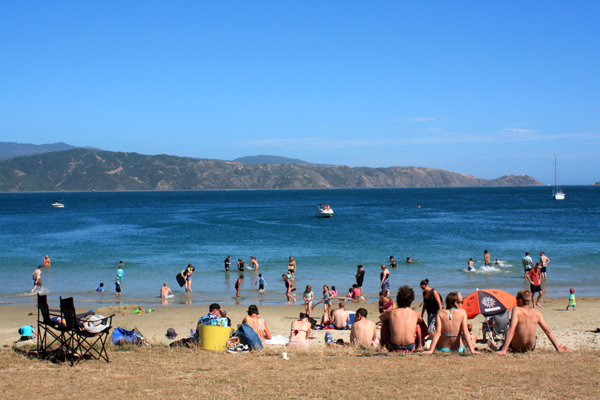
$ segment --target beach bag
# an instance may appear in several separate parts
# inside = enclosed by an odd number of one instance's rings
[[[118,327],[113,331],[111,339],[113,344],[117,345],[121,345],[129,343],[134,344],[138,342],[138,337],[134,331],[129,331],[119,327]]]
[[[252,327],[249,324],[245,323],[244,324],[238,325],[237,334],[241,344],[246,344],[252,350],[260,350],[263,348],[262,343],[259,337]]]

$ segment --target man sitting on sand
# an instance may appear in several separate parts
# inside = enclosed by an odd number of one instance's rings
[[[413,352],[420,346],[421,340],[419,325],[422,321],[420,313],[411,309],[410,306],[414,299],[414,292],[412,288],[405,285],[399,288],[397,295],[396,302],[397,308],[387,311],[379,317],[383,321],[389,320],[391,339],[389,351],[405,352]]]
[[[347,312],[345,308],[345,302],[340,300],[339,305],[339,309],[333,312],[332,317],[332,322],[336,329],[340,330],[349,329],[348,324],[350,321],[348,310]]]
[[[512,308],[510,326],[507,332],[505,341],[501,349],[495,353],[498,355],[504,355],[509,350],[515,352],[521,352],[534,351],[536,344],[536,326],[539,325],[558,352],[571,351],[565,345],[560,347],[554,335],[548,326],[539,310],[530,308],[531,294],[528,290],[520,290],[517,295],[517,306]],[[487,343],[493,350],[497,350],[492,342]]]
[[[222,320],[221,315],[221,306],[217,303],[212,303],[209,307],[209,313],[201,318],[198,322],[196,331],[194,337],[199,339],[200,335],[200,325],[212,325],[218,321]]]
[[[367,310],[363,308],[359,308],[356,312],[353,324],[352,324],[350,336],[350,343],[365,347],[365,348],[372,347],[377,347],[379,344],[376,331],[376,325],[374,322],[367,319]]]
[[[160,291],[160,297],[162,298],[166,298],[169,296],[173,296],[173,294],[167,283],[165,283],[167,282],[163,283],[163,286]]]

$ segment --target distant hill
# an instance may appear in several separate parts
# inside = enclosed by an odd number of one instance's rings
[[[0,162],[0,191],[53,191],[124,190],[193,190],[216,189],[260,189],[347,188],[437,187],[543,185],[539,180],[526,176],[507,176],[489,180],[432,168],[414,167],[369,168],[365,167],[352,168],[345,166],[325,167],[293,164],[259,165],[245,165],[240,163],[206,159],[197,159],[163,155],[146,155],[135,153],[100,151],[77,148],[68,150],[14,158]]]
[[[39,145],[22,143],[8,142],[0,142],[0,160],[5,160],[13,157],[33,155],[66,150],[74,149],[78,147],[61,142],[52,144],[45,144]],[[84,147],[85,149],[96,150],[100,150],[92,147]]]
[[[320,164],[308,162],[303,160],[272,155],[258,155],[256,156],[252,156],[240,157],[233,160],[233,162],[236,162],[247,165],[260,164],[267,164],[271,165],[280,164],[296,164],[300,165],[323,166],[335,166],[331,164]]]
[[[74,149],[75,147],[62,142],[58,143],[38,145],[10,142],[0,142],[0,160],[8,159],[13,157],[40,154],[50,152]]]

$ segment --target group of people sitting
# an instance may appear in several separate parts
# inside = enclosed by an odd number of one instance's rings
[[[387,291],[381,291],[379,306],[380,334],[378,339],[378,324],[368,319],[368,311],[364,308],[358,308],[351,323],[350,313],[346,310],[344,301],[339,301],[339,308],[332,313],[330,322],[335,329],[350,329],[350,342],[345,342],[341,339],[334,341],[330,332],[326,333],[325,340],[327,346],[335,347],[353,345],[365,348],[383,347],[392,352],[412,353],[421,349],[428,338],[430,342],[429,347],[423,354],[431,354],[435,351],[463,353],[468,349],[472,354],[482,354],[475,349],[476,336],[471,334],[466,311],[462,309],[463,299],[459,292],[450,292],[445,299],[445,308],[440,307],[433,316],[429,314],[429,325],[435,328],[428,330],[421,313],[410,308],[415,296],[413,289],[405,285],[398,289],[395,302],[389,298]],[[558,352],[569,351],[566,347],[560,346],[538,309],[528,307],[531,300],[531,291],[521,289],[516,296],[517,304],[512,310],[510,326],[506,334],[505,342],[499,347],[492,347],[496,354],[503,355],[508,351],[523,352],[535,350],[536,342],[536,328],[538,324]],[[296,321],[292,322],[287,346],[297,348],[309,348],[309,338],[316,322],[303,312]],[[200,318],[194,337],[182,340],[189,342],[199,341],[201,325],[231,326],[231,321],[217,302],[210,305],[208,314]],[[242,324],[248,324],[257,334],[261,342],[273,338],[265,320],[259,317],[258,306],[252,305],[248,307],[248,316],[243,319]],[[434,292],[431,294],[438,302],[440,293]]]

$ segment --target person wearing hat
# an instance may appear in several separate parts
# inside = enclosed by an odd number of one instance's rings
[[[196,339],[200,337],[200,325],[211,325],[215,324],[220,321],[221,317],[221,306],[217,303],[212,303],[209,307],[209,313],[201,318],[198,322],[196,331],[194,337]]]
[[[166,333],[165,338],[162,343],[167,346],[174,342],[177,336],[177,335],[176,331],[172,328],[169,328]]]

